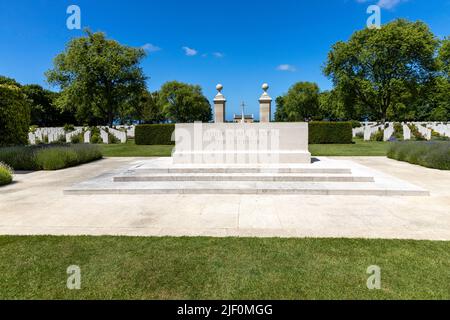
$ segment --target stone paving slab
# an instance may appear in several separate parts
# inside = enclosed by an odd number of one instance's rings
[[[112,158],[77,167],[54,172],[38,172],[16,175],[12,185],[0,188],[0,235],[81,235],[176,236],[249,237],[300,237],[409,239],[424,240],[450,240],[450,172],[429,169],[381,157],[360,157],[356,158],[338,158],[342,160],[348,160],[430,191],[430,197],[339,196],[283,195],[79,195],[64,195],[63,190],[72,185],[143,160],[135,158]]]
[[[125,194],[149,195],[154,194],[286,194],[309,195],[362,195],[385,196],[428,196],[430,192],[412,184],[358,164],[348,160],[337,161],[324,157],[314,159],[314,163],[310,165],[303,164],[287,166],[262,166],[245,168],[241,166],[234,167],[206,166],[174,166],[169,158],[164,158],[138,161],[127,167],[112,171],[74,185],[64,190],[66,195]],[[326,173],[340,170],[343,172],[350,171],[352,175],[342,176]],[[313,169],[317,173],[303,176],[298,173],[292,173],[296,170],[306,172]],[[169,172],[164,175],[148,174],[150,170]],[[280,170],[292,170],[289,174],[279,174]],[[222,171],[226,172],[212,174],[211,171]]]

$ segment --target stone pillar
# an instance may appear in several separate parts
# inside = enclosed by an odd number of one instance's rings
[[[272,99],[267,93],[268,88],[269,90],[269,85],[265,82],[261,88],[265,91],[262,95],[259,100],[260,106],[260,122],[263,123],[267,123],[271,122],[271,105]]]
[[[222,93],[221,92],[223,88],[224,87],[220,84],[219,83],[216,87],[217,91],[218,89],[218,94],[214,97],[214,103],[215,123],[224,123],[226,114],[225,115],[226,100]]]

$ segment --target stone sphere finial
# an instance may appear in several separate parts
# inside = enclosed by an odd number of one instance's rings
[[[216,88],[219,93],[222,91],[223,87],[223,85],[222,84],[218,84],[217,83]]]
[[[266,93],[269,88],[269,85],[266,83],[265,82],[262,86],[262,88]]]

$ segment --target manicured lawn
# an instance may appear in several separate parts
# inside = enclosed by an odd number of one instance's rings
[[[310,150],[313,156],[386,156],[389,143],[385,142],[367,142],[357,139],[355,144],[341,145],[310,145]],[[134,144],[134,140],[130,140],[126,144],[100,145],[102,152],[105,157],[171,157],[173,146],[163,146],[159,145],[153,146],[139,146]]]
[[[172,153],[174,146],[158,145],[149,146],[135,145],[134,140],[130,140],[125,144],[120,144],[100,145],[102,153],[104,157],[170,157]]]
[[[352,299],[450,299],[450,242],[321,239],[159,238],[99,237],[24,237],[0,236],[0,299],[121,299]],[[366,270],[371,264],[381,267],[382,289],[371,291],[366,288],[367,277]],[[67,290],[66,285],[67,277],[66,270],[71,264],[81,267],[81,290]]]
[[[355,139],[355,144],[335,145],[310,145],[309,149],[313,156],[386,156],[390,142],[379,142],[369,141],[367,142],[360,139]]]

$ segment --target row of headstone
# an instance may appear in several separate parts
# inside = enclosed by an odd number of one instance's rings
[[[393,123],[387,123],[383,133],[383,140],[385,141],[389,141],[392,137],[395,132],[394,125]]]
[[[109,136],[107,132],[102,128],[100,130],[100,135],[102,140],[104,144],[109,144]]]
[[[135,137],[135,126],[133,125],[126,126],[122,125],[120,126],[116,126],[117,129],[121,129],[126,131],[127,138],[132,139],[136,138]]]
[[[82,128],[78,128],[78,129],[73,130],[75,131],[70,132],[65,135],[66,139],[66,143],[70,143],[71,142],[73,137],[79,135],[83,133],[83,129]]]
[[[413,125],[415,125],[419,132],[425,139],[429,141],[432,137],[432,130],[426,127],[425,127],[421,124],[416,123]]]
[[[42,143],[50,143],[65,140],[63,141],[67,141],[66,133],[64,129],[65,128],[38,128],[33,132],[28,134],[30,144],[35,144],[39,141]]]
[[[372,136],[373,135],[379,131],[383,129],[384,129],[384,125],[368,124],[364,126],[364,140],[366,141],[370,141]]]
[[[85,131],[83,137],[84,143],[90,143],[91,135],[91,131]]]
[[[404,140],[411,140],[412,134],[411,130],[409,126],[415,126],[421,135],[427,140],[431,140],[433,131],[437,132],[440,136],[450,137],[450,124],[440,123],[435,122],[431,123],[415,122],[410,123],[402,123],[403,129],[403,136]],[[370,141],[373,135],[379,131],[383,129],[383,141],[389,141],[395,133],[394,123],[386,123],[385,125],[379,124],[370,123],[366,123],[360,128],[353,129],[353,135],[354,137],[359,134],[364,133],[364,141]]]
[[[122,143],[126,143],[127,141],[127,133],[123,131],[118,130],[111,128],[109,129],[109,133],[110,133]]]
[[[60,141],[65,141],[66,143],[70,143],[73,137],[77,135],[83,135],[83,143],[90,143],[92,133],[88,129],[86,132],[84,127],[76,127],[74,131],[66,132],[63,127],[53,128],[42,128],[36,128],[34,132],[30,132],[28,135],[29,144],[34,145],[40,143],[50,143]],[[109,142],[109,134],[111,134],[115,137],[122,143],[126,143],[128,138],[134,138],[135,126],[120,126],[116,128],[119,128],[123,130],[118,130],[113,128],[105,127],[100,127],[100,133],[103,143],[108,144]]]
[[[427,124],[427,128],[431,129],[443,136],[448,137],[450,137],[450,126],[449,124],[437,123],[431,123]]]

